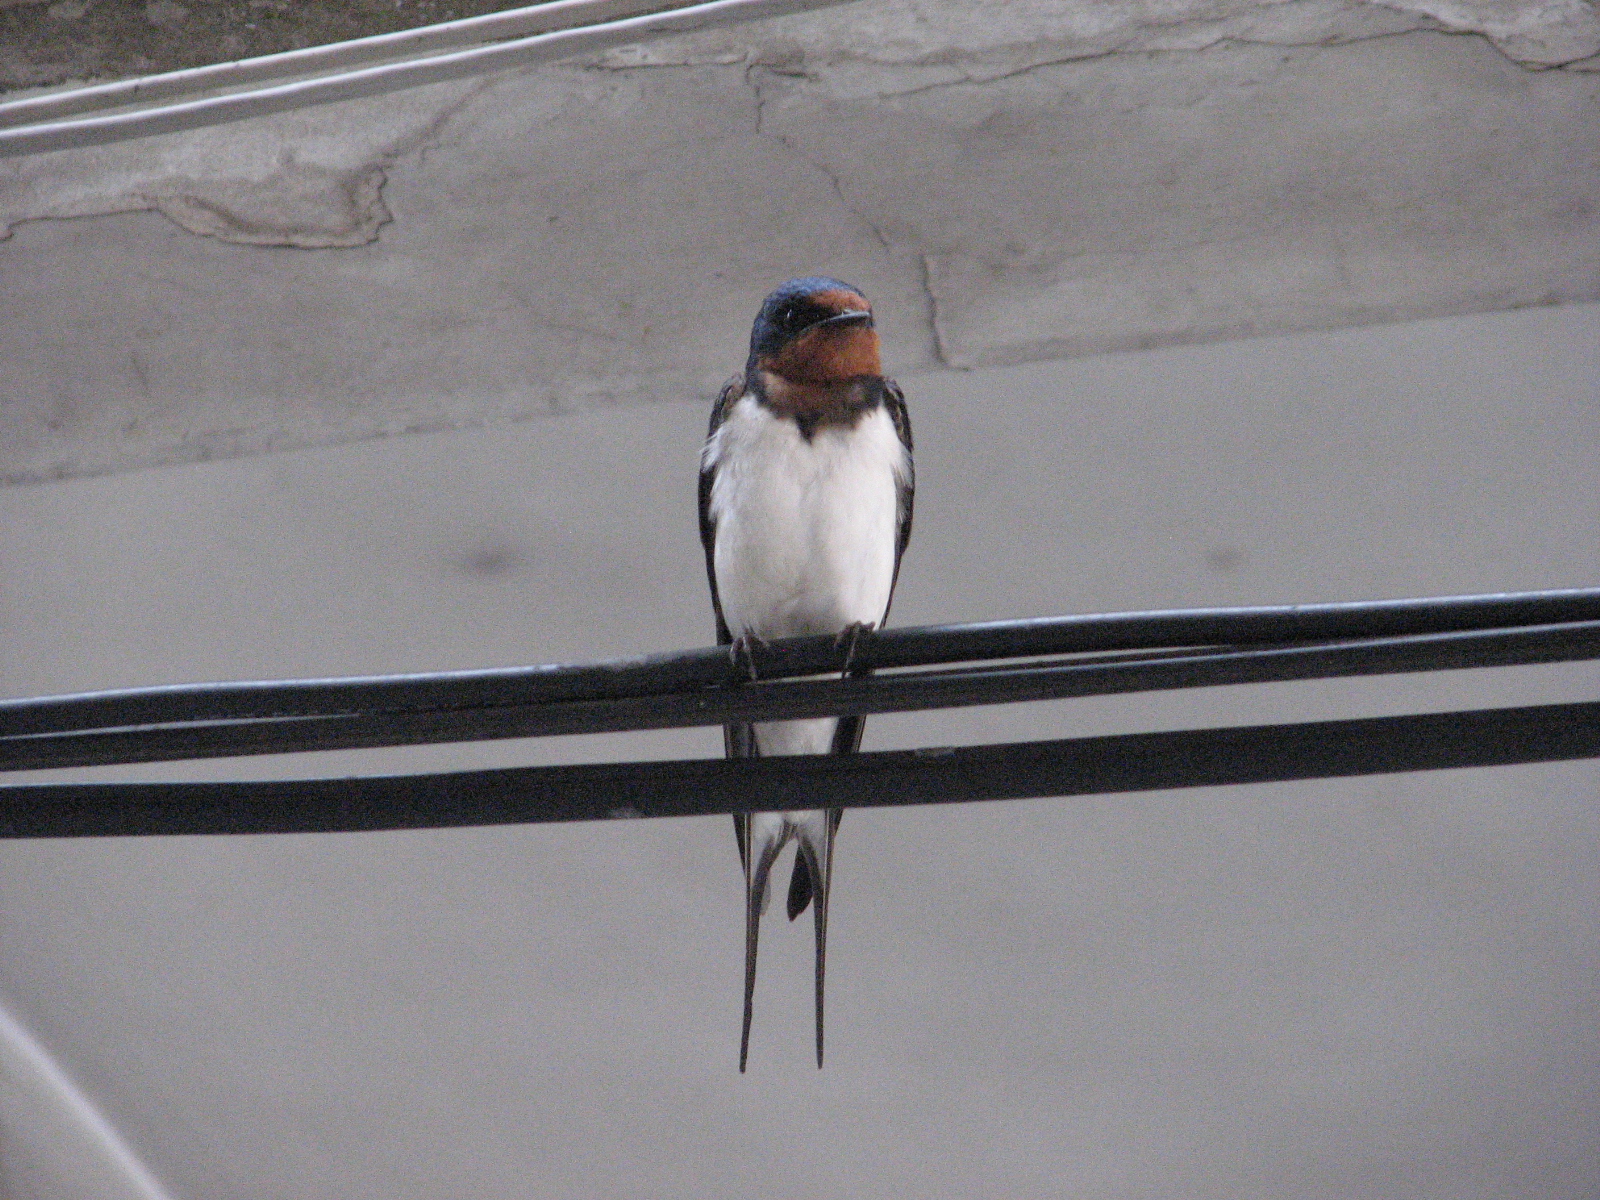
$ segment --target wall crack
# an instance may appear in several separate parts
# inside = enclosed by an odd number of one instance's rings
[[[809,79],[809,75],[800,71],[774,71],[757,62],[746,69],[744,78],[755,96],[755,131],[757,135],[775,143],[796,159],[825,178],[840,205],[890,258],[902,260],[914,253],[920,265],[918,276],[925,303],[925,320],[929,349],[933,358],[942,366],[950,366],[944,340],[937,319],[937,304],[930,285],[928,256],[919,250],[896,246],[879,223],[847,196],[840,175],[823,161],[805,152],[786,135],[767,131],[765,117],[767,98],[757,73],[764,71],[790,78]]]

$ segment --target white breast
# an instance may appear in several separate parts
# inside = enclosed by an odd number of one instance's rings
[[[763,639],[838,632],[855,622],[879,623],[886,614],[894,577],[898,480],[909,477],[911,465],[887,411],[881,407],[864,416],[854,428],[822,427],[807,441],[792,421],[777,416],[747,393],[734,406],[704,449],[703,465],[716,469],[710,503],[716,526],[714,568],[725,621],[733,635],[752,634]]]

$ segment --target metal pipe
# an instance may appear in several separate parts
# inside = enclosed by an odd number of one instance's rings
[[[35,94],[0,103],[0,128],[64,118],[75,115],[276,80],[280,81],[448,49],[590,25],[685,7],[693,0],[556,0],[452,21],[244,59]]]
[[[276,84],[247,91],[205,97],[147,109],[0,129],[0,158],[90,146],[232,122],[305,107],[367,97],[539,63],[663,36],[831,6],[848,0],[713,0],[703,3],[575,28],[559,29],[512,40]],[[35,103],[35,97],[14,103]]]

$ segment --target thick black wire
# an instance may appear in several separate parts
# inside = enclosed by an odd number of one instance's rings
[[[697,726],[818,716],[878,713],[1259,682],[1508,665],[1600,658],[1600,621],[1561,626],[1442,634],[1198,653],[1152,652],[1115,658],[911,672],[856,678],[752,683],[672,694],[461,709],[428,710],[40,735],[0,739],[0,770],[23,770],[332,749]]]
[[[340,679],[180,685],[69,696],[0,701],[0,737],[192,722],[294,717],[333,717],[625,699],[731,686],[748,678],[723,649],[706,649],[600,663]],[[862,639],[853,661],[858,668],[883,669],[1112,651],[1231,647],[1397,637],[1600,621],[1600,588],[1366,602],[1104,614],[886,630]],[[845,652],[831,637],[793,639],[756,647],[756,666],[763,681],[842,670]]]
[[[53,785],[0,788],[0,838],[372,831],[805,808],[924,804],[1114,793],[1600,757],[1600,701],[1572,704],[1226,729],[1139,734],[957,748],[727,761],[711,760],[526,768],[417,776],[232,783]]]

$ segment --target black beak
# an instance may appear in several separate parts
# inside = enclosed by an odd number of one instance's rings
[[[861,310],[847,309],[817,323],[817,327],[829,327],[856,324],[863,324],[871,328],[873,324],[873,314],[868,310]]]

